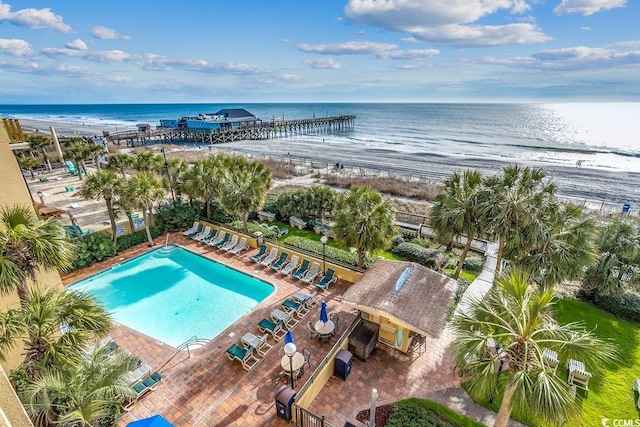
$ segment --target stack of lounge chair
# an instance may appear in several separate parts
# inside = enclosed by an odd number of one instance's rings
[[[310,269],[304,273],[304,275],[299,279],[303,282],[308,284],[313,283],[316,277],[320,274],[319,267],[319,263],[315,262],[313,262]]]
[[[193,240],[200,241],[209,236],[211,232],[211,226],[206,226],[203,230],[196,234],[192,236],[190,236]]]
[[[225,243],[223,245],[219,246],[219,250],[220,249],[227,252],[230,250],[235,247],[235,246],[238,242],[239,238],[238,235],[233,235],[230,240],[229,240]]]
[[[182,232],[182,234],[188,237],[194,236],[202,230],[202,226],[199,221],[194,221],[192,227]]]
[[[267,267],[274,263],[277,257],[278,249],[276,248],[272,248],[267,257],[264,258],[260,263],[261,266],[265,266]]]
[[[335,274],[335,270],[331,268],[329,268],[326,273],[322,278],[316,285],[317,288],[324,291],[324,290],[328,289],[329,285],[337,281],[337,277]]]
[[[280,269],[279,272],[284,275],[290,275],[293,271],[299,267],[299,256],[295,255],[294,255],[289,262]]]
[[[127,411],[143,396],[149,392],[156,389],[158,384],[162,378],[162,375],[156,371],[132,386],[133,391],[135,392],[135,396],[122,408]]]
[[[219,248],[223,246],[229,241],[230,237],[229,233],[225,232],[221,232],[223,233],[219,233],[218,237],[210,241],[209,245],[215,248]]]
[[[236,255],[240,254],[243,250],[249,249],[249,245],[247,245],[247,239],[243,236],[238,243],[232,248],[227,251],[230,253]]]
[[[291,273],[291,276],[297,279],[301,279],[307,271],[309,267],[309,260],[305,259],[304,259],[302,263],[295,271]]]

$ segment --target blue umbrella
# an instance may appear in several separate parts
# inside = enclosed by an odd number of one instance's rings
[[[129,423],[126,427],[174,427],[173,424],[169,423],[165,418],[160,415],[155,415],[155,416],[148,418],[143,419]]]
[[[320,319],[323,323],[327,323],[329,321],[329,317],[327,311],[327,305],[325,301],[322,301],[320,313]]]
[[[295,344],[295,343],[291,330],[288,330],[285,336],[285,344],[291,343]]]

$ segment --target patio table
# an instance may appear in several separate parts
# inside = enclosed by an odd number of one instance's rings
[[[291,372],[290,368],[292,368],[293,372],[296,372],[302,368],[304,364],[304,357],[302,353],[296,352],[293,356],[290,364],[289,356],[285,354],[281,359],[281,366],[287,373]]]
[[[335,325],[333,321],[330,320],[326,322],[326,323],[319,320],[314,324],[314,328],[316,332],[320,335],[328,335],[332,334],[335,329]]]

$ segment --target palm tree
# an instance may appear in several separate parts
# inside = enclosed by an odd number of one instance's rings
[[[77,363],[81,358],[81,349],[97,338],[105,336],[111,327],[110,317],[106,309],[91,296],[85,293],[69,292],[63,289],[35,287],[29,300],[17,308],[0,313],[0,325],[3,332],[0,336],[0,358],[4,358],[13,347],[25,343],[25,359],[24,364],[30,372],[64,363]],[[61,327],[65,329],[66,333],[60,334]]]
[[[29,156],[22,156],[18,158],[18,163],[21,168],[26,169],[29,171],[32,179],[35,179],[35,174],[33,169],[39,166],[40,164],[36,158]]]
[[[552,312],[555,290],[551,288],[541,291],[533,289],[526,274],[513,269],[509,274],[500,275],[494,288],[484,299],[474,301],[467,310],[457,312],[450,323],[455,337],[452,348],[458,364],[469,377],[469,393],[478,398],[493,395],[501,371],[495,367],[507,365],[505,370],[506,378],[501,381],[502,399],[494,427],[506,427],[512,411],[536,413],[543,421],[551,423],[577,415],[579,411],[578,403],[568,384],[545,367],[542,355],[543,348],[549,348],[567,357],[580,359],[592,366],[614,359],[615,349],[611,344],[596,337],[579,323],[560,325],[553,318]]]
[[[97,170],[100,171],[101,169],[99,158],[109,152],[106,149],[100,145],[91,143],[93,144],[87,144],[87,154],[89,158],[93,158],[95,165]]]
[[[429,223],[439,240],[445,242],[452,242],[455,236],[466,236],[466,242],[455,272],[453,278],[457,280],[473,240],[483,235],[486,222],[482,217],[482,196],[487,192],[482,192],[482,175],[477,171],[467,170],[461,175],[456,172],[444,182],[442,191],[436,196],[434,205],[431,209]]]
[[[221,154],[211,155],[195,162],[192,168],[185,173],[181,187],[181,191],[188,196],[190,200],[204,200],[206,207],[206,213],[208,219],[211,215],[210,202],[217,197],[224,178],[223,175],[224,165],[227,161],[228,157]]]
[[[358,255],[358,268],[364,268],[366,252],[388,248],[395,233],[394,220],[394,208],[384,199],[380,193],[366,186],[354,186],[340,197],[334,219],[335,223],[334,230],[338,241],[349,247],[356,247]]]
[[[602,229],[598,242],[598,248],[600,255],[599,261],[588,269],[583,284],[583,289],[589,299],[598,294],[621,294],[629,284],[640,279],[640,229],[634,224],[628,220],[614,219]]]
[[[117,237],[116,230],[116,218],[113,207],[114,199],[122,185],[122,180],[114,171],[108,170],[103,170],[92,174],[88,177],[80,192],[83,197],[90,198],[103,198],[106,206],[110,222],[112,235],[112,239],[115,243]]]
[[[220,203],[225,211],[232,215],[241,215],[243,223],[243,229],[246,233],[249,229],[247,225],[249,213],[256,210],[261,207],[264,202],[267,191],[271,188],[272,182],[271,173],[261,162],[249,162],[242,158],[236,157],[232,157],[227,159],[223,183],[220,191],[219,198]]]
[[[555,198],[555,184],[545,182],[546,172],[541,169],[513,165],[504,168],[501,175],[485,179],[485,184],[488,189],[488,196],[483,202],[483,210],[482,217],[487,220],[487,231],[499,241],[496,272],[500,272],[505,245],[509,244],[512,248],[521,247],[527,247],[537,240],[542,234],[544,229],[544,218],[545,206]]]
[[[133,158],[132,163],[133,167],[137,170],[141,172],[157,172],[162,170],[164,163],[162,156],[155,154],[153,151],[145,149],[136,154]]]
[[[126,169],[132,165],[133,158],[129,155],[122,153],[116,153],[108,156],[107,159],[107,168],[114,170],[122,175],[122,179],[126,179]]]
[[[84,139],[79,137],[71,137],[65,145],[64,153],[64,157],[74,162],[78,173],[79,180],[82,181],[82,171],[86,171],[84,161],[90,158],[91,156],[88,145]]]
[[[45,163],[49,171],[52,171],[50,160],[46,148],[51,144],[51,140],[47,137],[43,135],[36,134],[28,135],[26,139],[32,151],[40,151],[44,157]]]
[[[325,212],[334,210],[336,203],[336,192],[329,187],[321,185],[313,185],[307,191],[307,195],[309,199],[309,207],[318,218],[324,222]]]
[[[26,303],[30,298],[28,280],[35,281],[37,272],[43,270],[50,270],[63,271],[70,267],[75,256],[75,246],[69,241],[63,228],[55,219],[51,219],[43,221],[39,220],[31,208],[26,206],[15,206],[0,208],[0,294],[5,295],[16,290],[22,304]]]
[[[594,240],[596,228],[593,219],[583,217],[581,207],[566,203],[551,203],[546,209],[544,216],[545,231],[529,246],[520,248],[510,248],[504,253],[518,268],[527,272],[537,284],[543,288],[551,287],[568,280],[573,280],[583,277],[587,267],[591,266],[597,259],[597,253]]]
[[[148,212],[151,210],[153,204],[165,196],[165,191],[161,182],[156,176],[151,173],[147,172],[137,174],[131,177],[127,184],[127,190],[132,200],[133,204],[142,210],[146,233],[150,246],[154,245],[153,239],[150,232]]]
[[[124,397],[136,395],[131,387],[124,385],[124,378],[140,361],[134,357],[123,352],[111,355],[106,346],[95,351],[87,357],[81,358],[77,364],[73,365],[66,364],[43,372],[29,379],[26,388],[20,391],[20,396],[29,414],[37,427],[62,426],[83,426],[112,425],[116,421],[108,419],[112,414],[112,409],[116,404],[119,408]]]
[[[178,158],[170,158],[167,163],[168,165],[168,183],[169,188],[173,188],[177,195],[181,195],[181,184],[183,181],[185,175],[189,169],[189,165],[184,161]]]

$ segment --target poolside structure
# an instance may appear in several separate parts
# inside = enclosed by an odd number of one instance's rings
[[[362,318],[379,325],[378,338],[380,342],[405,353],[424,336],[438,337],[442,333],[457,287],[456,282],[446,276],[414,263],[385,260],[377,260],[356,283],[349,287],[342,297],[342,303],[359,310]]]

